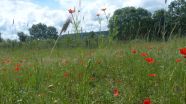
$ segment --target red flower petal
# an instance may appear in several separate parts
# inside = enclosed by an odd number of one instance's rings
[[[176,59],[176,61],[177,63],[183,61],[180,59]]]
[[[146,61],[150,64],[154,63],[155,61],[153,58],[149,57],[150,58],[145,58]]]
[[[113,91],[114,95],[115,96],[119,96],[119,90],[116,88],[115,87]]]
[[[145,100],[144,98],[143,104],[152,104],[150,98],[146,98]]]
[[[186,48],[181,48],[180,50],[180,54],[185,55],[186,55]]]
[[[137,50],[131,50],[132,53],[135,54],[137,53]]]
[[[16,67],[15,70],[18,71],[21,69],[18,67]]]
[[[148,74],[149,77],[156,77],[158,75],[154,74]]]
[[[68,77],[69,75],[69,73],[65,72],[64,73],[64,77]]]
[[[75,7],[74,9],[69,9],[69,11],[68,9],[69,13],[71,13],[71,14],[75,12]]]
[[[140,54],[140,55],[144,57],[148,56],[148,54],[144,52]]]

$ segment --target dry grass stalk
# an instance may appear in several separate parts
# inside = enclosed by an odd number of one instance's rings
[[[71,18],[69,17],[68,17],[63,26],[59,35],[54,44],[54,45],[51,50],[50,57],[59,39],[63,32],[67,32],[66,31],[69,26],[71,22]]]

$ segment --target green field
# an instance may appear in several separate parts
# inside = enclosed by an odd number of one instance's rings
[[[186,59],[179,53],[179,49],[186,46],[186,39],[176,39],[168,42],[154,42],[134,41],[122,43],[119,42],[113,43],[109,46],[101,48],[94,48],[90,49],[86,48],[56,48],[51,56],[50,55],[51,47],[38,48],[12,48],[0,47],[0,104],[142,104],[145,98],[150,98],[153,104],[186,104]],[[149,57],[153,58],[155,62],[149,63],[144,59]],[[148,56],[141,56],[142,51],[148,54]],[[136,53],[132,52],[136,49]],[[153,76],[149,76],[150,73]]]

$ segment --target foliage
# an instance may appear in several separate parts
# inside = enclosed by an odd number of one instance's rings
[[[3,40],[1,36],[1,31],[0,33],[0,42],[4,41]]]
[[[152,34],[150,38],[152,38],[158,40],[164,39],[165,37],[168,38],[171,30],[170,25],[171,20],[170,22],[170,17],[168,13],[168,12],[163,9],[161,9],[156,11],[155,11],[152,17],[153,21],[153,23],[154,27],[152,28],[153,36]]]
[[[171,2],[169,6],[169,10],[168,11],[171,16],[171,22],[175,24],[176,23],[178,23],[178,25],[176,29],[180,35],[181,36],[186,36],[186,1],[184,0],[175,0]]]
[[[22,42],[24,42],[30,37],[25,34],[26,33],[21,32],[18,32],[17,34],[19,38],[19,40]]]
[[[48,26],[50,27],[47,27],[47,31],[46,35],[47,33],[47,38],[53,39],[57,39],[58,35],[57,36],[58,33],[56,28],[52,26]]]
[[[157,40],[167,40],[171,38],[172,38],[172,34],[178,34],[181,36],[186,36],[186,1],[184,0],[175,0],[171,2],[167,11],[163,9],[158,10],[154,12],[152,16],[150,12],[142,8],[128,7],[116,10],[111,18],[109,22],[109,27],[111,35],[115,37],[120,40],[129,40],[137,38],[143,38],[152,40],[156,39]]]
[[[136,38],[136,34],[141,37],[142,36],[146,34],[151,27],[151,13],[148,11],[142,8],[137,8],[137,9],[133,7],[124,7],[126,8],[119,9],[115,11],[113,16],[111,18],[109,22],[109,26],[111,33],[117,29],[117,32],[114,32],[118,35],[116,35],[117,39],[121,40],[125,40],[134,39]]]
[[[35,39],[50,39],[48,38],[56,39],[57,37],[57,33],[58,33],[56,28],[52,26],[47,27],[45,24],[44,24],[38,23],[40,24],[33,25],[29,30],[31,36]]]

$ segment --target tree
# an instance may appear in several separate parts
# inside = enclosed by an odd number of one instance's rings
[[[18,32],[17,34],[19,38],[19,39],[21,42],[25,42],[28,38],[28,36],[22,32]]]
[[[164,24],[165,18],[165,14],[164,16],[165,12],[167,15],[167,13],[164,9],[160,9],[160,10],[155,11],[152,17],[155,23],[157,23],[157,26],[162,27]]]
[[[126,8],[119,9],[114,12],[114,14],[109,21],[109,27],[111,35],[114,32],[115,35],[113,36],[120,40],[124,40],[135,39],[137,37],[143,37],[147,36],[147,35],[149,31],[152,27],[153,21],[152,23],[151,13],[145,9],[141,8],[129,7],[124,7]]]
[[[47,37],[47,26],[44,24],[38,23],[40,24],[33,25],[29,30],[30,35],[35,39],[46,39]]]
[[[184,0],[175,0],[171,2],[169,6],[169,10],[168,11],[171,17],[172,22],[171,20],[171,22],[175,24],[178,23],[178,27],[175,29],[179,32],[180,36],[186,35],[186,1]]]
[[[152,17],[153,19],[154,24],[152,25],[154,25],[153,32],[154,33],[153,36],[154,34],[153,38],[156,39],[160,40],[162,39],[166,39],[164,40],[168,39],[172,28],[172,25],[170,24],[171,22],[170,16],[167,11],[164,10],[164,9],[160,9],[156,11],[155,11]]]
[[[151,16],[151,13],[147,10],[142,8],[128,7],[122,8],[115,11],[113,16],[110,18],[108,28],[109,26],[110,35],[113,39],[114,38],[121,40],[128,40],[137,38],[141,38],[163,40],[161,39],[166,40],[171,39],[172,35],[180,34],[180,36],[186,36],[186,1],[184,0],[175,0],[171,2],[167,11],[163,9],[158,10],[154,12],[153,16]]]
[[[4,41],[3,40],[1,36],[1,31],[0,33],[0,42]]]
[[[33,25],[29,30],[31,36],[35,39],[56,39],[57,37],[57,35],[58,33],[56,28],[52,26],[47,27],[47,25],[39,23],[40,24]]]
[[[57,29],[55,27],[51,26],[47,27],[47,38],[56,39],[58,37],[57,33],[58,35]]]

